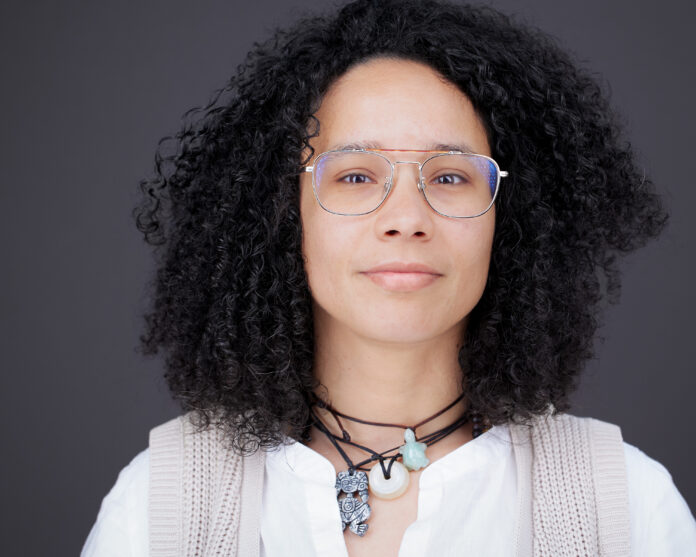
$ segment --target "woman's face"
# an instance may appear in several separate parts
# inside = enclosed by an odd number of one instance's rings
[[[439,215],[431,208],[417,188],[418,166],[400,164],[395,167],[392,190],[385,202],[374,212],[359,217],[332,214],[322,209],[314,197],[310,173],[303,173],[300,180],[305,267],[314,304],[315,329],[319,332],[328,328],[384,342],[415,342],[426,341],[465,326],[467,316],[480,299],[486,283],[495,223],[494,206],[482,216],[465,219],[454,219]],[[332,85],[315,115],[320,123],[320,134],[310,141],[316,155],[343,145],[364,142],[380,148],[434,150],[438,144],[463,145],[477,153],[491,156],[484,127],[468,98],[451,83],[445,81],[430,67],[413,61],[376,59],[354,67]],[[423,161],[429,153],[383,153],[392,160]],[[403,272],[405,265],[420,265],[430,268],[429,272]]]

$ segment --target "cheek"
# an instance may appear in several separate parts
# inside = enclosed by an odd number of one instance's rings
[[[336,317],[346,314],[346,306],[350,306],[350,300],[354,298],[353,285],[351,281],[351,255],[353,251],[345,239],[333,232],[327,234],[327,229],[319,225],[320,221],[316,220],[309,223],[309,229],[304,241],[303,251],[308,284],[312,300],[316,304],[315,309],[319,308],[323,309],[322,315],[330,315]],[[314,318],[319,318],[316,313]]]
[[[335,223],[328,222],[331,218],[330,214],[322,210],[315,202],[310,182],[308,189],[304,189],[301,194],[301,212],[303,236],[302,249],[308,281],[313,297],[326,296],[331,290],[336,281],[336,275],[340,268],[340,248],[335,239],[337,235],[333,231]]]
[[[476,266],[486,273],[490,262],[494,230],[493,222],[489,223],[486,221],[475,236],[475,245],[474,249]]]
[[[464,224],[457,234],[452,236],[457,238],[457,245],[451,247],[453,253],[458,253],[456,265],[460,292],[466,292],[471,296],[479,298],[485,287],[487,280],[490,263],[494,230],[494,214],[490,217],[478,222],[474,221]]]
[[[324,239],[314,228],[315,223],[311,222],[305,229],[303,245],[303,252],[306,271],[310,288],[314,292],[321,286],[326,284],[329,278],[330,271],[333,267],[331,259],[331,252],[324,243]]]

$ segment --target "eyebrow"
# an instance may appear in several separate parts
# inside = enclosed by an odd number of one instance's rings
[[[428,144],[425,150],[440,151],[456,151],[472,153],[476,152],[471,146],[465,143],[454,144],[436,143]],[[369,149],[385,149],[379,142],[373,141],[359,141],[350,143],[334,145],[329,150]]]

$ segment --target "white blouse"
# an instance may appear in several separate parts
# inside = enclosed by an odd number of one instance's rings
[[[480,555],[513,556],[514,503],[517,484],[515,460],[508,426],[500,424],[432,463],[420,473],[417,519],[405,530],[398,556],[403,557]],[[268,452],[266,459],[261,527],[261,555],[267,557],[291,556],[347,557],[334,486],[337,472],[326,458],[300,442]],[[634,557],[696,557],[696,521],[665,467],[624,441],[629,497],[632,553]],[[82,549],[81,557],[146,557],[148,553],[148,506],[149,454],[145,448],[121,471],[115,484],[103,501],[96,521]]]

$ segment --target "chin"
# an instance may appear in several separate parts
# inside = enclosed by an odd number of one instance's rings
[[[397,344],[412,345],[428,341],[437,335],[426,331],[412,330],[393,330],[389,331],[383,330],[370,330],[360,329],[355,332],[360,336],[374,342],[389,344]]]
[[[449,332],[464,320],[464,315],[461,320],[443,322],[442,317],[447,314],[440,314],[438,319],[434,319],[431,311],[427,315],[410,313],[406,315],[402,313],[384,313],[380,316],[370,312],[375,317],[366,319],[361,319],[351,324],[351,328],[357,335],[380,342],[401,344],[425,342]],[[386,314],[390,318],[385,318]],[[448,317],[452,316],[451,312]]]

